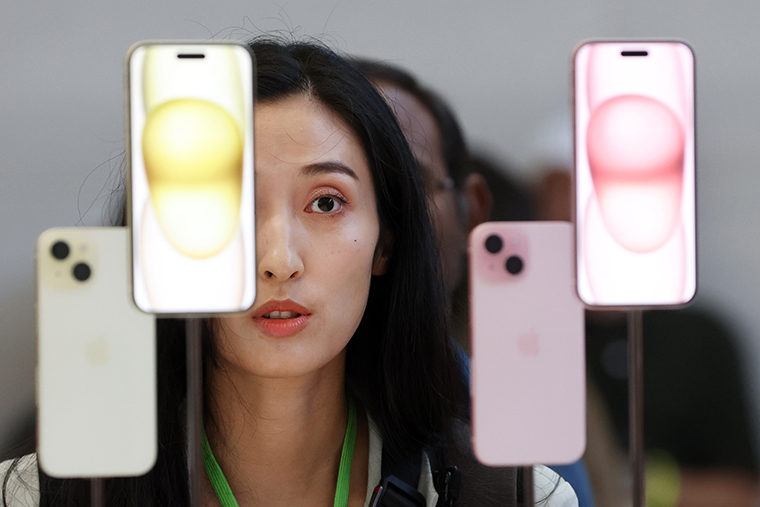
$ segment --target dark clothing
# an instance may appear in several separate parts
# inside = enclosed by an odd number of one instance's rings
[[[662,310],[645,312],[643,319],[644,438],[646,451],[661,450],[670,454],[680,466],[706,468],[718,467],[743,469],[755,473],[759,470],[754,450],[751,418],[742,375],[742,367],[731,336],[720,324],[706,314],[692,310]],[[612,324],[599,324],[587,318],[587,362],[589,373],[605,400],[620,444],[625,449],[628,445],[627,324],[624,318]]]

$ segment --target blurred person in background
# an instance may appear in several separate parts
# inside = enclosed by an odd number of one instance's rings
[[[745,381],[733,334],[709,312],[698,309],[646,311],[643,320],[644,442],[647,455],[647,507],[746,507],[758,505],[760,479]],[[620,454],[628,447],[627,325],[626,314],[621,312],[588,311],[586,320],[587,336],[587,366],[589,374],[589,402],[596,397],[607,407],[589,415],[589,424],[610,424]],[[537,188],[537,210],[541,220],[571,220],[572,183],[568,170],[554,167],[543,169],[545,174]],[[595,492],[615,460],[611,451],[591,457],[587,451],[586,458]]]
[[[469,372],[469,308],[467,296],[467,239],[470,231],[479,224],[492,218],[492,209],[508,214],[503,220],[528,220],[533,207],[531,199],[518,183],[510,181],[506,176],[499,177],[491,171],[500,172],[483,158],[471,158],[461,129],[454,113],[445,101],[433,91],[423,86],[409,73],[395,66],[375,61],[356,60],[360,67],[386,98],[394,111],[411,147],[420,169],[441,251],[445,291],[449,303],[452,332],[460,348],[463,367]],[[565,467],[551,467],[574,487],[580,507],[589,507],[594,505],[585,468],[581,461]],[[499,193],[497,200],[492,197],[493,189]],[[536,500],[542,494],[536,489]]]

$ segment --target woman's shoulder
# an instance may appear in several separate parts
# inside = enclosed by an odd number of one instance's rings
[[[481,464],[472,455],[461,461],[461,481],[458,504],[463,507],[476,506],[517,505],[517,469],[513,467],[491,467]],[[578,507],[578,499],[571,485],[553,470],[543,465],[534,465],[533,470],[533,484],[534,502],[537,507]]]
[[[466,506],[517,505],[517,467],[490,467],[480,463],[474,455],[471,448],[471,433],[469,424],[458,420],[452,427],[454,439],[458,448],[456,453],[455,464],[461,472],[461,482],[458,505]],[[533,470],[533,485],[535,505],[542,507],[578,507],[578,501],[572,486],[551,469],[542,465],[536,465]]]
[[[553,470],[548,467],[541,465],[535,465],[533,469],[534,497],[535,505],[541,507],[576,507],[579,505],[577,496],[571,485]]]
[[[8,507],[37,507],[39,503],[39,478],[36,454],[31,454],[0,463],[0,501],[4,501],[4,505]]]

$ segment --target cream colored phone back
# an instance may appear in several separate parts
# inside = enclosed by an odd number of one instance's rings
[[[36,255],[37,265],[38,376],[37,381],[39,460],[43,470],[52,477],[100,477],[141,475],[152,469],[157,453],[155,318],[138,310],[131,299],[129,280],[129,232],[127,228],[60,228],[47,230],[38,238]]]
[[[471,369],[473,448],[480,462],[493,466],[570,463],[579,459],[585,448],[585,368],[584,309],[576,294],[573,273],[573,241],[571,224],[563,222],[492,222],[482,224],[472,231],[469,243],[472,358]]]

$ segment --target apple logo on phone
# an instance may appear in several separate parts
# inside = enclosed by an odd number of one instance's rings
[[[96,366],[103,366],[109,361],[108,343],[102,335],[86,344],[86,358],[89,364]]]
[[[519,352],[525,356],[530,356],[534,357],[539,355],[542,350],[538,333],[533,330],[529,331],[530,332],[523,333],[518,336],[517,343]]]

